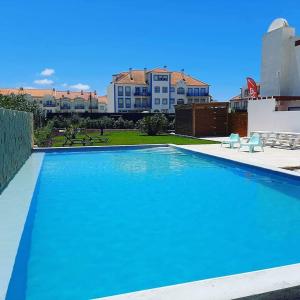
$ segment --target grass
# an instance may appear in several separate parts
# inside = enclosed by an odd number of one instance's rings
[[[155,136],[149,136],[141,133],[137,131],[105,131],[104,136],[109,138],[108,143],[93,143],[93,146],[98,145],[125,145],[148,144],[175,144],[179,145],[192,144],[213,144],[218,142],[201,139],[195,139],[166,134],[159,135]],[[65,140],[63,136],[56,136],[53,140],[53,147],[62,147]],[[99,136],[99,133],[93,132],[95,133],[89,133],[90,136]],[[78,134],[77,137],[82,138],[82,135]],[[81,146],[80,144],[75,146]]]

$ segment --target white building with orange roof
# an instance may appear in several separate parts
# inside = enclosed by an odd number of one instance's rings
[[[107,94],[107,108],[108,112],[140,112],[145,111],[152,112],[175,113],[174,105],[178,104],[195,103],[206,103],[211,101],[211,97],[209,93],[209,85],[184,73],[182,69],[182,72],[170,71],[165,68],[157,68],[149,71],[147,69],[141,70],[134,70],[130,69],[126,72],[122,72],[113,76],[112,81],[108,87]]]
[[[76,91],[57,91],[54,89],[27,89],[21,88],[19,89],[0,89],[0,94],[6,95],[13,94],[22,94],[29,100],[37,102],[45,113],[83,113],[87,112],[92,113],[103,113],[107,111],[107,96],[98,96],[96,91],[92,92]]]

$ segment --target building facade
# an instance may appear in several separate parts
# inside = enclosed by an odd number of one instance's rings
[[[244,86],[244,87],[240,89],[240,94],[230,99],[230,107],[231,111],[247,111],[248,107],[248,102],[250,98],[249,90],[247,86]],[[260,98],[260,85],[258,82],[257,84],[258,94]]]
[[[211,97],[209,93],[209,85],[182,72],[174,72],[170,71],[165,68],[157,68],[149,71],[145,70],[135,70],[129,69],[129,72],[124,72],[114,75],[112,80],[107,90],[108,112],[141,112],[145,111],[150,112],[175,113],[174,105],[178,104],[195,103],[206,103],[211,101]]]
[[[87,112],[92,113],[96,113],[107,112],[107,96],[98,96],[96,91],[92,92],[85,92],[83,91],[77,92],[66,90],[68,91],[57,91],[54,89],[25,89],[21,88],[19,89],[0,89],[0,94],[6,95],[13,94],[21,94],[29,100],[38,103],[45,114],[52,113],[83,113]]]

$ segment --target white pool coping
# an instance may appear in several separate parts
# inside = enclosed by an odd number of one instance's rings
[[[300,285],[300,263],[286,266],[273,268],[251,272],[209,279],[162,287],[130,293],[122,294],[114,296],[98,298],[92,299],[95,300],[160,300],[223,300],[234,299],[259,294],[266,293],[277,290],[294,287]]]
[[[4,190],[0,196],[0,300],[4,300],[6,295],[20,241],[34,191],[44,156],[44,153],[33,153]]]
[[[208,145],[175,145],[171,144],[168,146],[181,149],[214,157],[219,158],[233,162],[237,162],[245,165],[252,166],[267,170],[270,170],[274,172],[297,177],[300,177],[300,172],[297,172],[284,169],[273,164],[268,163],[268,161],[265,157],[264,163],[259,161],[255,161],[251,160],[257,153],[244,153],[246,152],[240,153],[235,149],[221,148],[220,144]],[[285,154],[289,154],[291,150],[284,150],[287,151]],[[213,151],[216,149],[222,149],[219,151]],[[300,164],[300,150],[299,153],[299,162]]]

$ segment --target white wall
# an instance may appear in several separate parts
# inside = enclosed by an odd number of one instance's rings
[[[264,34],[263,40],[261,72],[261,86],[260,93],[262,97],[275,96],[300,96],[300,46],[295,47],[295,41],[299,39],[299,38],[295,36],[295,29],[291,27],[283,27]]]
[[[248,134],[252,131],[271,131],[294,132],[300,132],[300,111],[275,111],[276,103],[276,99],[267,99],[263,100],[252,100],[248,101]]]
[[[111,112],[109,113],[115,112],[114,105],[114,84],[112,83],[110,83],[107,89],[107,112]]]

